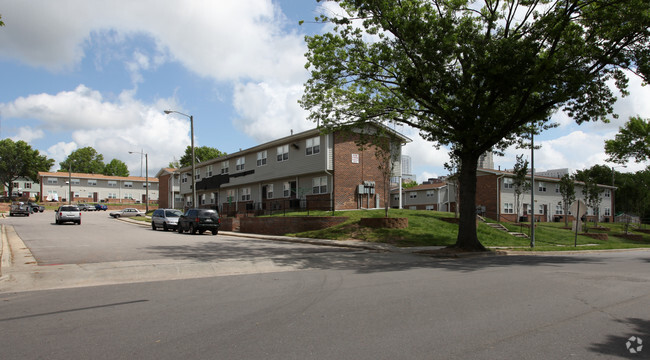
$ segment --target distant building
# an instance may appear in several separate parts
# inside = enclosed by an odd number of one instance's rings
[[[39,190],[40,186],[38,182],[34,182],[28,178],[20,177],[13,182],[12,197],[34,198],[40,194]],[[9,195],[8,193],[9,189],[2,184],[2,195],[8,197]]]
[[[121,203],[146,203],[147,182],[145,177],[125,177],[96,174],[57,172],[39,172],[40,190],[44,201],[60,201],[64,202],[70,199],[75,202],[98,202]],[[159,203],[158,178],[149,177],[149,189],[148,194],[150,203]]]
[[[478,166],[478,168],[489,169],[494,169],[493,154],[490,150],[479,157]]]
[[[452,212],[456,210],[455,195],[456,190],[455,186],[444,181],[437,181],[433,183],[427,183],[406,189],[402,189],[402,208],[413,210],[424,210],[445,211]],[[399,190],[395,189],[391,191],[391,208],[399,208]]]
[[[560,169],[552,169],[544,171],[539,172],[535,171],[535,176],[539,176],[557,178],[561,178],[565,175],[569,175],[569,169],[567,168],[562,168]]]

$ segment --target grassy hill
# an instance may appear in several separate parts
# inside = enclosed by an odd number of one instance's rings
[[[388,213],[390,217],[407,217],[410,225],[405,229],[374,229],[360,226],[359,222],[362,217],[384,217],[384,210],[338,211],[333,215],[348,217],[347,221],[340,225],[322,230],[291,234],[289,236],[340,240],[355,239],[373,242],[380,242],[402,247],[421,246],[449,246],[455,243],[459,225],[446,222],[441,218],[453,218],[454,214],[445,212],[391,209]],[[575,234],[570,230],[562,229],[563,223],[538,223],[535,232],[536,250],[575,250],[574,243]],[[608,240],[596,240],[586,236],[578,235],[577,239],[578,249],[602,249],[650,247],[650,235],[637,232],[632,233],[644,236],[641,241],[628,240],[613,235],[623,233],[623,224],[603,224],[610,228]],[[493,229],[484,223],[478,222],[478,236],[483,246],[528,249],[530,244],[530,238],[517,238],[503,231]],[[512,231],[529,234],[529,228],[520,225],[503,223]],[[317,212],[311,211],[309,215],[314,216],[331,216],[331,212]],[[294,213],[293,216],[305,216],[307,213]],[[605,232],[595,230],[589,232]]]

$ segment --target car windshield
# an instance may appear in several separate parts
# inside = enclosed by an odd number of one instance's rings
[[[178,217],[183,214],[182,213],[182,212],[178,210],[168,210],[165,212],[165,216],[168,217]]]
[[[61,211],[79,211],[79,208],[76,206],[62,206],[60,210]]]

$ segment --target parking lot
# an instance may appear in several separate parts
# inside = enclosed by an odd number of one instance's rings
[[[17,234],[31,251],[39,265],[100,263],[105,262],[165,259],[208,261],[240,259],[269,258],[278,256],[351,251],[346,249],[325,247],[303,244],[276,242],[262,239],[253,239],[223,234],[213,236],[209,232],[199,235],[181,234],[159,230],[153,231],[150,226],[139,225],[111,218],[108,211],[90,212],[82,212],[82,225],[67,223],[60,225],[55,224],[54,211],[47,209],[44,213],[34,214],[28,217],[11,217],[2,220],[4,224],[13,225]]]

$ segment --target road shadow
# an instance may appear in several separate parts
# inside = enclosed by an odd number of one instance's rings
[[[275,243],[270,247],[231,242],[204,242],[189,245],[152,246],[142,249],[164,257],[182,260],[190,260],[204,262],[235,261],[251,261],[270,260],[280,266],[289,266],[301,269],[320,269],[351,270],[361,273],[367,273],[391,271],[401,271],[424,268],[443,269],[461,272],[471,272],[491,268],[523,266],[563,266],[567,264],[587,263],[588,264],[603,263],[603,259],[586,256],[556,255],[517,255],[505,256],[501,255],[450,259],[403,253],[393,253],[324,246],[313,246],[291,243]]]
[[[604,343],[593,344],[588,350],[609,357],[617,357],[633,359],[650,359],[650,320],[635,318],[630,318],[623,320],[613,320],[626,325],[631,329],[623,334],[609,335]],[[641,338],[641,343],[638,342]]]

